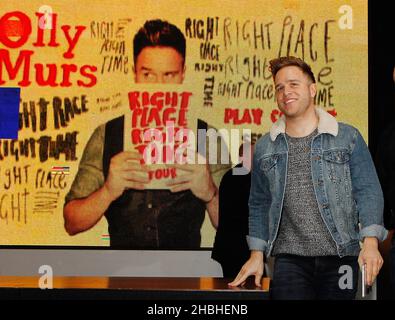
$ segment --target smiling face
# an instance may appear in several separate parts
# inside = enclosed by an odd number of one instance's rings
[[[285,116],[290,118],[303,116],[304,113],[310,108],[314,108],[314,97],[316,93],[316,86],[306,74],[298,66],[287,66],[280,69],[277,73],[274,80],[275,84],[276,96],[278,106]]]
[[[183,82],[185,73],[184,60],[182,56],[178,51],[171,47],[153,46],[155,47],[145,47],[139,54],[136,60],[135,67],[135,83],[166,83],[179,84]]]

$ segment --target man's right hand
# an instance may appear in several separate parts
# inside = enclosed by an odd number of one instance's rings
[[[138,152],[128,151],[123,151],[111,158],[108,175],[103,188],[106,190],[112,201],[121,196],[125,189],[133,189],[144,190],[145,186],[149,181],[147,167],[141,163],[142,157]]]
[[[227,284],[231,287],[235,287],[244,284],[246,280],[249,276],[254,275],[255,277],[255,284],[257,287],[261,287],[261,279],[263,275],[264,267],[264,256],[262,251],[253,250],[249,259],[243,266],[240,271],[232,283]]]

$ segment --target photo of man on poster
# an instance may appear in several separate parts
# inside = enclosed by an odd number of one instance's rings
[[[65,200],[64,211],[65,229],[71,236],[93,228],[103,217],[107,219],[111,248],[144,249],[198,249],[202,241],[200,230],[207,210],[212,226],[216,228],[218,221],[218,190],[213,178],[213,168],[207,164],[198,164],[174,165],[180,174],[168,184],[169,190],[149,190],[144,187],[149,182],[147,166],[141,164],[142,155],[134,151],[123,151],[123,143],[124,117],[122,116],[99,126],[91,136],[84,150],[77,174]],[[143,27],[136,34],[133,41],[134,51],[134,83],[182,84],[185,76],[186,41],[182,32],[173,24],[158,19],[146,21]]]

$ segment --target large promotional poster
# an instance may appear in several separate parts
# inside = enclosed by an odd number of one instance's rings
[[[224,173],[237,163],[239,146],[246,139],[256,139],[265,134],[281,115],[276,103],[274,83],[269,68],[269,60],[283,56],[297,56],[310,64],[317,80],[316,104],[338,119],[358,128],[367,141],[368,108],[367,1],[265,0],[261,1],[181,0],[63,0],[42,2],[37,0],[8,0],[0,3],[0,223],[1,245],[105,247],[132,249],[188,249],[211,248],[214,240],[216,208],[205,205],[212,197],[210,187],[213,183],[218,187]],[[201,132],[214,132],[214,139],[202,138]]]

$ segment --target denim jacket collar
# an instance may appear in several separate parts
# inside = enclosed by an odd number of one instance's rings
[[[315,110],[317,115],[319,119],[318,128],[318,133],[327,133],[337,137],[338,131],[338,123],[336,119],[326,111],[319,107],[316,107]],[[270,137],[272,141],[275,141],[277,137],[280,133],[285,133],[286,124],[285,123],[285,116],[283,115],[278,121],[274,123],[270,130]]]

